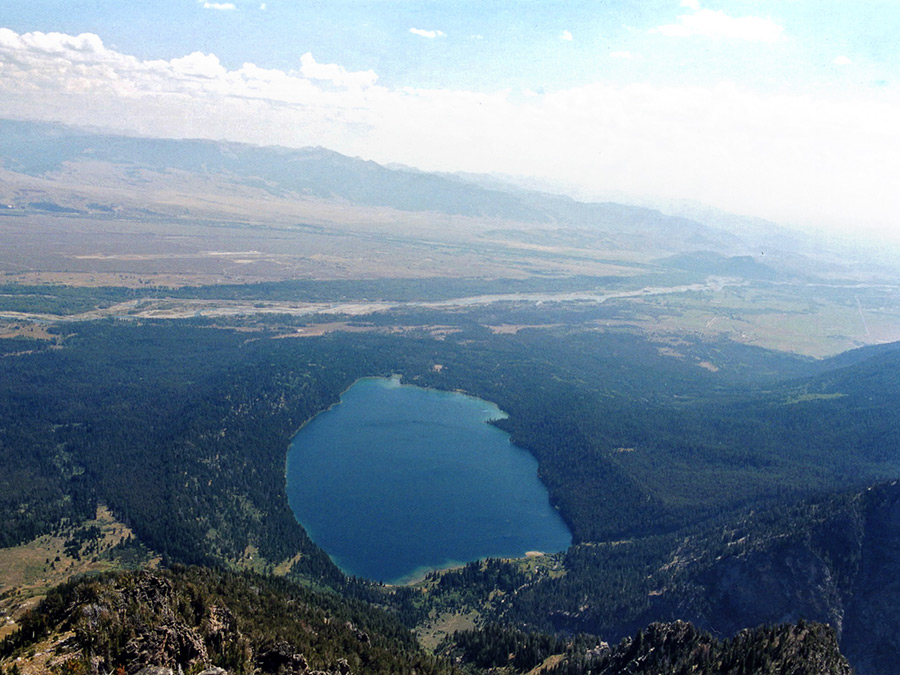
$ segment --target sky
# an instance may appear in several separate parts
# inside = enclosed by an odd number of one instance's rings
[[[55,121],[132,134],[219,139],[294,147],[316,145],[383,163],[399,163],[426,170],[480,172],[532,177],[574,189],[584,196],[696,201],[725,210],[825,232],[900,242],[900,0],[231,0],[0,0],[0,117]]]

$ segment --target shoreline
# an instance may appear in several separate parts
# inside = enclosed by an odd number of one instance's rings
[[[465,392],[421,386],[404,380],[405,374],[394,372],[389,374],[368,375],[357,378],[343,388],[337,398],[302,423],[292,435],[286,449],[284,469],[284,488],[289,507],[291,507],[291,492],[289,485],[289,475],[297,475],[303,464],[294,452],[294,443],[297,436],[309,423],[325,412],[329,411],[344,402],[344,396],[364,380],[372,380],[365,389],[376,395],[379,390],[386,392],[403,388],[412,388],[444,397],[465,397],[480,413],[480,423],[492,426],[494,422],[510,417],[497,403]],[[295,521],[306,533],[315,545],[328,555],[334,565],[346,576],[356,576],[394,587],[413,586],[424,581],[428,575],[461,568],[468,564],[492,558],[515,560],[524,560],[544,554],[533,549],[495,553],[486,553],[471,559],[450,559],[430,564],[423,564],[388,579],[376,579],[361,575],[351,569],[346,569],[314,537],[309,524],[304,524],[291,509]],[[531,452],[524,448],[516,448],[533,462],[538,461]],[[571,529],[564,519],[560,518],[562,524],[568,532],[571,546]],[[546,494],[547,488],[537,473],[536,478]],[[507,437],[507,442],[513,444],[507,432],[503,432]],[[558,509],[551,506],[559,519]],[[298,462],[301,466],[296,466],[293,462]]]
[[[289,452],[294,439],[299,432],[320,415],[331,410],[342,403],[343,396],[358,383],[364,380],[375,379],[397,380],[400,387],[415,387],[428,391],[433,391],[442,393],[455,394],[482,401],[491,404],[501,413],[503,417],[494,417],[483,421],[487,424],[499,419],[505,419],[509,417],[508,413],[502,410],[497,403],[479,397],[462,390],[447,390],[434,387],[425,387],[403,381],[403,374],[396,373],[389,375],[367,375],[358,378],[339,393],[337,401],[331,404],[326,408],[321,410],[306,420],[292,433],[287,447]],[[287,467],[285,462],[285,479],[287,472]],[[523,448],[527,452],[531,453]]]
[[[464,568],[468,564],[494,559],[507,562],[524,561],[554,555],[538,550],[529,550],[520,556],[484,556],[468,562],[456,561],[450,561],[445,565],[433,567],[425,566],[417,568],[408,574],[393,580],[384,582],[385,586],[400,587],[410,587],[420,583],[426,579],[428,575],[434,572],[443,573]]]

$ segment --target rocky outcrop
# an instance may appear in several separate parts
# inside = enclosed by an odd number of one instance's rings
[[[827,561],[805,544],[778,542],[769,549],[750,552],[743,556],[724,557],[691,579],[697,595],[679,590],[678,609],[670,611],[698,623],[718,635],[733,635],[749,624],[795,622],[802,619],[828,623],[840,634],[843,622],[844,609],[840,591]]]
[[[40,643],[58,645],[48,666],[64,672],[157,675],[254,673],[280,675],[350,675],[357,673],[429,672],[436,675],[447,670],[420,650],[407,629],[394,618],[367,605],[330,594],[319,594],[274,577],[238,574],[198,567],[161,571],[124,572],[83,579],[55,588],[41,605],[23,620],[18,634],[0,644],[0,672],[5,672],[6,662],[26,663]]]
[[[293,647],[288,642],[280,641],[266,648],[259,653],[256,658],[256,665],[265,673],[277,673],[281,675],[305,675],[308,671],[308,663],[302,654],[296,653]]]
[[[709,545],[709,538],[688,541],[675,557],[683,561],[660,573],[660,584],[664,590],[653,597],[649,615],[660,617],[682,617],[718,635],[734,635],[743,626],[804,620],[828,623],[834,630],[844,654],[861,675],[892,675],[900,662],[900,614],[896,610],[900,603],[900,483],[893,482],[871,487],[862,492],[804,504],[786,516],[765,523],[749,520],[734,529],[740,536],[717,550]]]
[[[862,675],[896,673],[900,662],[900,575],[900,485],[893,485],[867,491],[864,497],[864,529],[858,556],[853,567],[855,572],[842,589],[845,611],[841,644],[846,655]]]
[[[743,675],[749,672],[758,675],[852,675],[853,670],[839,651],[834,631],[826,625],[800,623],[740,631],[733,639],[719,640],[683,621],[668,623],[656,623],[621,642],[616,648],[599,653],[589,652],[582,656],[572,656],[555,668],[549,669],[547,673],[564,673],[568,675],[672,675],[684,673],[727,675]]]
[[[69,616],[77,645],[85,658],[98,670],[107,671],[117,666],[124,668],[125,672],[154,675],[153,668],[176,672],[210,664],[212,656],[221,652],[226,645],[230,649],[246,647],[246,638],[238,631],[234,617],[228,609],[212,604],[206,606],[177,587],[172,579],[156,573],[143,572],[133,576],[123,575],[120,584],[106,584],[96,581],[83,583],[78,600],[90,600],[70,607]],[[192,600],[194,606],[184,606]]]

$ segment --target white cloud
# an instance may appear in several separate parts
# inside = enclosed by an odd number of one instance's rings
[[[339,65],[333,64],[318,64],[311,53],[307,52],[301,56],[301,72],[303,76],[311,80],[328,81],[335,85],[343,87],[371,87],[376,83],[378,76],[373,70],[351,72]]]
[[[768,42],[774,42],[782,36],[784,28],[770,19],[752,16],[740,17],[732,17],[721,11],[700,9],[691,14],[677,16],[678,23],[659,26],[651,31],[672,37],[691,37],[698,36]]]
[[[415,28],[410,28],[409,32],[416,35],[427,38],[432,39],[440,37],[445,37],[445,33],[439,30],[427,30]]]
[[[258,6],[261,11],[265,11],[267,9],[267,5],[266,3],[262,3]]]
[[[691,9],[695,11],[699,11],[700,9],[699,0],[681,0],[680,6],[685,7]]]
[[[693,87],[624,86],[593,84],[556,92],[480,92],[381,87],[373,71],[355,72],[305,56],[297,73],[246,65],[228,70],[214,55],[197,52],[173,60],[144,60],[107,48],[95,34],[20,33],[0,28],[0,117],[43,119],[165,137],[199,137],[288,146],[319,145],[382,162],[397,162],[430,170],[515,173],[570,182],[590,189],[698,200],[726,209],[791,222],[843,223],[861,230],[868,224],[895,228],[900,220],[900,196],[894,184],[900,172],[900,97],[892,90],[872,90],[866,98],[752,94],[732,85]]]
[[[850,60],[846,55],[841,55],[836,57],[832,62],[836,65],[843,66],[852,64],[851,58]]]
[[[194,76],[214,80],[223,77],[228,73],[214,54],[204,54],[200,52],[195,52],[187,56],[173,59],[169,63],[175,71],[188,76]]]
[[[236,6],[232,3],[203,2],[203,9],[211,9],[215,10],[226,11],[235,10]]]
[[[568,30],[563,30],[559,38],[565,41],[572,41],[573,37],[572,33]]]
[[[0,49],[8,50],[10,56],[19,51],[25,51],[40,55],[67,55],[75,61],[106,53],[106,49],[101,40],[96,34],[86,33],[75,36],[58,33],[45,33],[37,32],[20,35],[7,28],[0,28]]]

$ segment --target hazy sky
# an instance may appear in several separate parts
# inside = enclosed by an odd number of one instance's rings
[[[213,138],[293,146],[317,145],[386,163],[399,162],[426,169],[510,173],[570,183],[590,191],[697,200],[732,211],[795,224],[874,233],[900,240],[900,0],[612,0],[608,1],[454,0],[283,0],[215,2],[199,0],[0,0],[0,116],[58,121],[154,135]]]

